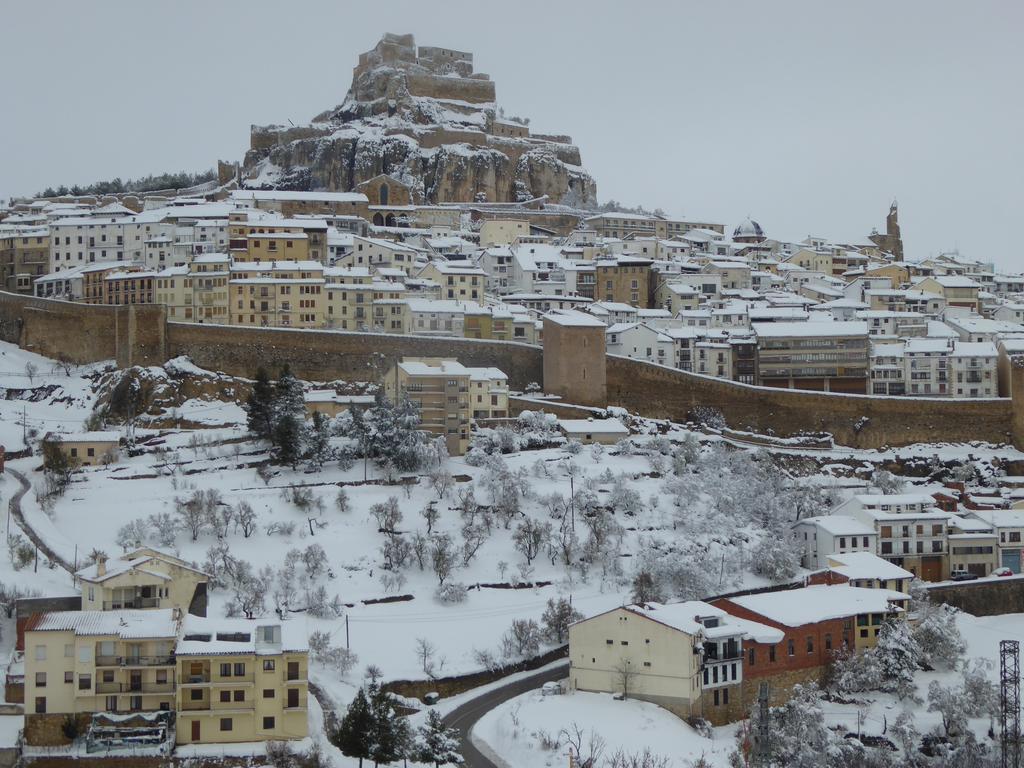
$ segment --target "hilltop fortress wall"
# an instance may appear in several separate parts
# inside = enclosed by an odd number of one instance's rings
[[[197,324],[167,323],[164,307],[149,305],[115,307],[78,304],[0,292],[0,338],[49,357],[66,356],[80,364],[112,359],[120,365],[158,365],[174,357],[187,354],[198,366],[239,376],[252,376],[259,365],[273,369],[287,362],[300,377],[315,380],[379,380],[393,362],[403,356],[453,356],[468,365],[498,367],[509,375],[511,387],[521,389],[532,382],[544,385],[543,348],[520,343],[455,338],[276,329],[259,329]],[[617,356],[606,357],[607,402],[645,416],[678,420],[692,418],[699,406],[720,410],[730,427],[772,433],[781,437],[830,432],[839,444],[862,448],[894,447],[919,442],[1010,442],[1024,448],[1024,367],[1014,362],[1009,399],[955,400],[873,397],[763,388],[698,375]],[[571,387],[565,400],[572,403]]]

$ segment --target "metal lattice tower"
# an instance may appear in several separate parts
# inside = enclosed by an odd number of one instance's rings
[[[1000,690],[1001,750],[1002,768],[1020,768],[1020,686],[1019,663],[1019,642],[1014,640],[1002,640],[1000,644]]]
[[[759,686],[757,708],[758,714],[754,739],[754,746],[753,755],[755,765],[764,765],[770,753],[769,744],[770,733],[769,710],[769,683],[761,682]]]

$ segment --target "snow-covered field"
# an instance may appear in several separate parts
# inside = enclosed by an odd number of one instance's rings
[[[672,768],[687,768],[702,757],[710,768],[727,768],[740,723],[716,728],[708,739],[683,721],[652,704],[636,700],[615,701],[611,695],[579,692],[544,697],[539,690],[518,696],[486,714],[473,730],[473,739],[501,756],[511,768],[566,765],[568,758],[568,736],[575,738],[577,725],[583,734],[584,756],[594,734],[599,736],[605,760],[618,750],[633,754],[649,749],[654,755],[668,757]],[[941,716],[926,707],[928,684],[935,679],[948,686],[959,677],[955,672],[919,672],[914,677],[920,701],[898,700],[894,695],[879,693],[857,695],[857,704],[824,703],[825,724],[845,732],[857,732],[859,722],[863,735],[893,737],[889,729],[902,711],[913,715],[917,729],[923,734],[941,728]],[[960,614],[956,620],[967,646],[964,658],[991,661],[988,677],[994,682],[998,681],[998,644],[1005,639],[1024,641],[1024,614],[982,617]],[[991,744],[988,734],[991,723],[988,717],[970,719],[970,727],[981,742]]]
[[[379,667],[385,679],[423,679],[426,675],[416,647],[424,641],[434,648],[431,661],[434,677],[481,670],[481,650],[501,660],[500,640],[514,619],[540,620],[549,599],[565,597],[585,616],[628,602],[632,575],[639,561],[684,564],[672,574],[674,591],[694,590],[696,596],[771,583],[761,542],[772,544],[794,504],[806,505],[801,514],[823,514],[827,501],[861,488],[873,465],[896,455],[961,461],[969,454],[989,473],[991,459],[1024,459],[1024,454],[1005,447],[969,445],[915,446],[887,452],[837,450],[806,452],[836,464],[808,477],[767,469],[763,454],[715,449],[718,439],[673,428],[642,421],[631,453],[612,448],[572,450],[567,445],[515,451],[483,464],[455,456],[444,461],[455,482],[439,493],[424,473],[388,484],[376,466],[358,461],[346,470],[333,461],[316,470],[275,466],[271,475],[256,470],[267,458],[267,447],[248,438],[244,412],[237,404],[195,399],[175,409],[183,419],[213,425],[199,430],[136,430],[139,452],[112,465],[80,469],[63,495],[48,501],[27,493],[22,504],[29,525],[66,560],[82,564],[94,549],[115,556],[139,540],[174,552],[202,566],[218,551],[266,572],[274,585],[291,562],[296,578],[288,608],[300,614],[318,589],[341,610],[307,618],[310,630],[325,630],[336,645],[349,644],[360,660],[346,675],[314,664],[313,677],[341,707],[351,699],[367,664]],[[577,720],[609,724],[603,734],[629,734],[624,750],[644,746],[716,761],[732,747],[732,729],[720,729],[711,742],[657,708],[580,694],[547,701],[528,694],[518,711],[522,727],[510,724],[510,704],[487,716],[480,736],[508,747],[517,767],[553,759],[528,744],[533,729],[559,730]],[[68,373],[43,358],[0,343],[0,438],[10,451],[21,449],[23,433],[35,444],[47,431],[81,431],[97,400],[92,383],[103,365],[80,367]],[[448,580],[470,588],[464,603],[444,604],[435,597],[438,582],[427,556],[421,568],[414,553],[400,569],[385,570],[382,547],[388,539],[370,510],[394,497],[402,516],[395,528],[408,541],[421,534],[447,534],[459,549],[455,571]],[[249,504],[256,514],[255,531],[247,538],[234,524],[219,534],[208,525],[194,538],[183,527],[162,536],[150,518],[176,515],[176,500],[207,489],[219,491],[222,508]],[[505,527],[499,514],[487,514],[491,527],[478,550],[463,559],[464,524],[462,495],[469,487],[485,510],[495,506],[497,473],[517,487],[520,510]],[[554,540],[574,520],[575,538],[570,556],[545,546],[528,565],[512,534],[524,519],[552,527]],[[70,576],[58,569],[14,570],[8,558],[0,558],[0,582],[54,594],[72,593]],[[998,636],[1024,632],[1024,617],[964,620],[971,652],[993,659]],[[44,480],[37,456],[11,461],[41,492]],[[866,723],[882,725],[897,705],[881,696],[872,704]],[[211,590],[210,615],[224,614],[234,595],[229,586]],[[285,496],[299,485],[312,494],[305,510]],[[835,706],[827,716],[856,723],[856,708]],[[2,477],[0,491],[5,502],[18,487],[12,477]],[[326,556],[326,568],[305,566],[318,546]],[[684,444],[694,453],[681,465],[672,463]],[[337,509],[339,488],[348,496],[348,511]],[[435,523],[421,514],[432,504],[439,513]],[[188,373],[188,361],[173,361],[176,374]],[[272,588],[265,597],[268,612],[276,602]],[[571,488],[579,501],[566,507]],[[865,471],[851,478],[851,463]],[[802,449],[784,451],[797,459]]]

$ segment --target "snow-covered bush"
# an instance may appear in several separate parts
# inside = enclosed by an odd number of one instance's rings
[[[435,596],[442,604],[456,604],[465,602],[468,595],[468,590],[465,584],[455,582],[440,585],[435,592]]]
[[[343,675],[347,674],[358,662],[358,655],[349,649],[333,645],[330,634],[324,631],[317,630],[310,633],[308,641],[311,659],[315,662],[323,665]]]
[[[776,531],[765,534],[751,552],[751,559],[753,572],[775,582],[782,581],[792,578],[795,574],[799,565],[799,557],[798,552],[790,537],[784,531]]]

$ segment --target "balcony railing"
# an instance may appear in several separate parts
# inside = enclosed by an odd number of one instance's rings
[[[111,694],[115,693],[138,694],[157,694],[172,693],[174,690],[174,686],[171,682],[163,683],[159,683],[147,681],[139,684],[126,683],[120,682],[96,682],[96,694]]]
[[[172,666],[175,664],[175,658],[173,654],[166,655],[146,656],[112,656],[96,655],[96,667],[112,667],[116,666],[135,667]]]
[[[109,601],[104,601],[103,606],[103,610],[141,609],[160,608],[160,598],[152,597],[135,597],[125,599]]]

